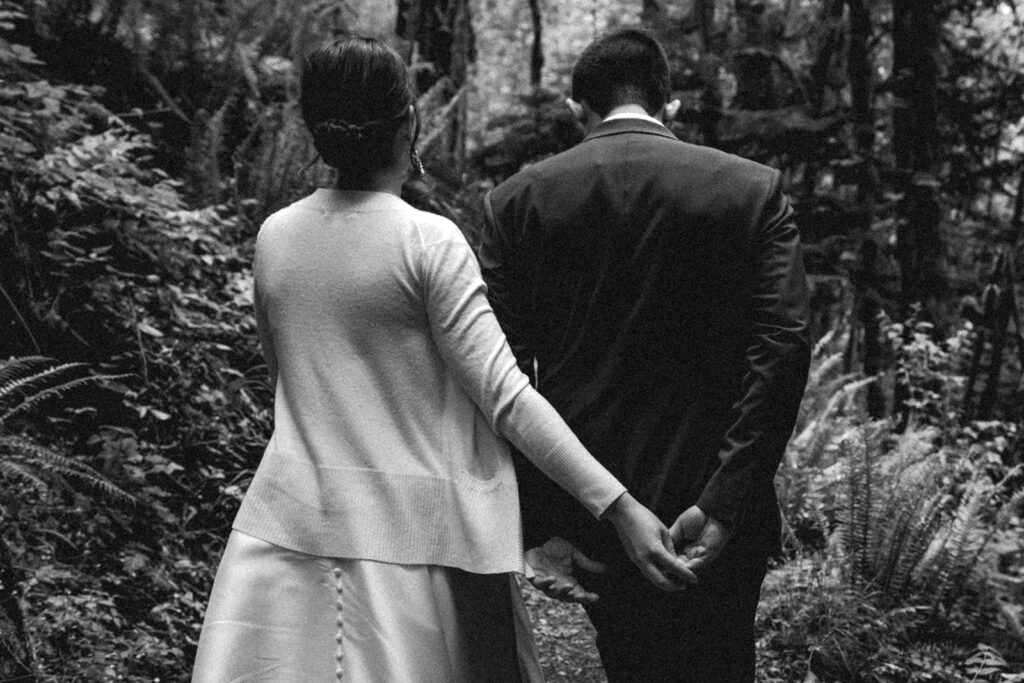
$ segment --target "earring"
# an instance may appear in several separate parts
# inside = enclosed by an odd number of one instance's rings
[[[425,175],[425,170],[415,145],[410,148],[410,160],[414,173],[416,177],[421,177]]]

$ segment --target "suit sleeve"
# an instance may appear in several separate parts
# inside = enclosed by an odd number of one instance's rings
[[[705,512],[728,525],[732,525],[754,492],[770,486],[793,429],[806,381],[809,365],[808,292],[798,232],[790,205],[781,191],[780,173],[774,172],[753,240],[753,277],[750,294],[751,331],[745,354],[746,365],[739,398],[732,408],[732,419],[719,450],[719,466],[704,489],[697,504]]]
[[[509,232],[509,226],[500,226],[495,219],[491,192],[484,197],[485,224],[481,233],[477,256],[488,293],[488,299],[520,368],[529,378],[532,384],[536,385],[533,364],[535,353],[529,334],[528,314],[522,289],[527,280],[517,270],[517,260],[514,248],[518,238]]]
[[[510,226],[499,223],[495,214],[495,203],[503,216],[505,205],[491,192],[483,198],[485,222],[477,249],[477,256],[487,288],[489,301],[503,330],[520,369],[529,379],[533,386],[538,385],[534,366],[535,348],[529,333],[529,319],[524,302],[527,298],[521,290],[529,280],[516,266],[517,260],[516,249],[520,240],[510,233]],[[554,536],[567,536],[569,527],[565,514],[566,504],[562,492],[526,457],[515,457],[514,462],[518,483],[525,546],[529,548],[541,545]]]

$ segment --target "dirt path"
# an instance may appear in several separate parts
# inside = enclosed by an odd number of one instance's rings
[[[523,595],[533,624],[542,667],[547,683],[607,683],[599,658],[594,641],[594,631],[581,607],[550,600],[527,585],[523,585]]]

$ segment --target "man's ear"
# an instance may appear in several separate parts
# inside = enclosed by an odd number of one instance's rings
[[[585,124],[587,122],[588,114],[587,109],[584,104],[576,101],[571,98],[567,98],[565,101],[573,117],[578,121]]]
[[[675,99],[668,102],[663,108],[663,120],[666,124],[674,120],[680,109],[682,104],[679,99]]]

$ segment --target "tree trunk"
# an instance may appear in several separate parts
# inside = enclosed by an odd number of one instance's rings
[[[934,174],[938,143],[937,100],[939,65],[940,22],[933,0],[893,0],[894,77],[894,150],[899,186],[903,198],[898,207],[896,256],[901,268],[900,314],[907,316],[913,303],[923,303],[926,315],[944,289],[941,261],[942,247],[938,228],[941,215],[938,199],[939,184]]]
[[[986,383],[980,397],[975,419],[986,420],[992,418],[994,409],[997,401],[1004,355],[1008,336],[1008,327],[1014,311],[1014,300],[1013,291],[1010,286],[1002,286],[996,296],[994,313],[992,323],[991,350],[986,372]]]
[[[475,47],[468,0],[399,0],[399,8],[396,35],[416,44],[416,51],[422,60],[433,64],[433,82],[418,84],[422,93],[441,77],[450,77],[457,88],[466,83],[468,68],[475,60]]]
[[[881,311],[881,287],[878,281],[877,262],[879,249],[872,232],[875,200],[878,186],[874,151],[874,116],[872,104],[871,65],[868,46],[871,38],[871,14],[864,0],[845,0],[849,11],[849,42],[847,60],[847,76],[850,83],[852,111],[852,147],[856,164],[857,206],[852,237],[858,251],[857,272],[855,279],[855,323],[860,329],[860,334],[851,334],[851,345],[861,341],[860,358],[865,376],[870,377],[877,376],[882,370],[882,346],[880,338],[879,319]],[[885,412],[885,402],[880,386],[871,383],[867,390],[867,409],[872,417],[881,418]],[[857,354],[849,353],[850,361],[857,360]]]
[[[850,4],[850,40],[859,41],[863,37],[857,34],[858,27],[854,25],[854,14],[858,11],[855,6],[863,6],[863,2],[852,2],[848,3],[843,0],[825,0],[822,8],[821,19],[823,24],[822,35],[817,50],[814,63],[810,69],[811,88],[809,95],[812,103],[819,112],[834,110],[838,104],[838,97],[832,92],[838,80],[836,70],[837,55],[841,53],[846,36],[843,24],[844,5]],[[847,70],[852,82],[854,68],[849,62],[854,61],[853,48],[851,44]],[[867,50],[866,41],[860,46],[866,60]],[[868,22],[867,27],[870,32],[870,14],[867,18]]]
[[[469,0],[399,0],[396,34],[412,43],[412,53],[419,56],[421,68],[416,71],[418,92],[425,93],[443,78],[447,78],[453,87],[447,96],[453,98],[467,82],[469,69],[476,57],[475,40],[471,19]],[[466,98],[462,97],[457,104],[458,108],[450,118],[450,126],[445,135],[444,153],[434,168],[445,169],[449,181],[458,182],[464,165],[466,138]]]
[[[529,5],[530,9],[533,34],[533,40],[531,48],[530,71],[530,84],[535,89],[541,85],[542,72],[544,61],[542,38],[543,23],[539,0],[530,0]]]
[[[704,143],[714,147],[718,141],[718,124],[723,104],[720,90],[719,75],[724,65],[725,40],[728,35],[728,22],[721,21],[716,7],[723,0],[644,0],[641,21],[644,26],[654,32],[666,50],[673,79],[672,84],[673,90],[700,90],[701,100],[697,120]]]

